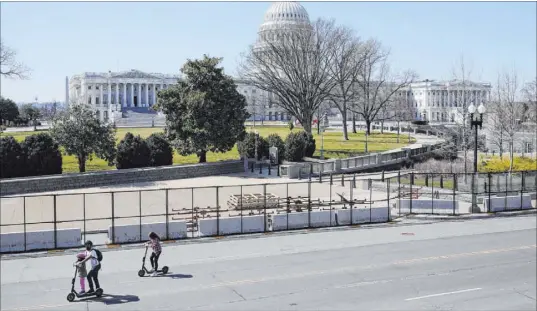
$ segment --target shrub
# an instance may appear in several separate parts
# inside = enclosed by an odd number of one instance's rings
[[[25,176],[25,157],[24,150],[14,137],[10,136],[6,137],[0,137],[0,178],[9,178]]]
[[[62,174],[62,156],[58,145],[48,133],[41,133],[33,135],[27,136],[21,146],[25,155],[25,162],[26,172],[25,176],[35,176],[57,174]]]
[[[277,134],[273,133],[274,134],[270,134],[267,138],[268,147],[274,147],[278,148],[278,157],[279,165],[285,158],[285,144],[282,138]]]
[[[172,148],[170,144],[163,133],[153,133],[145,140],[148,146],[150,151],[150,155],[149,166],[164,166],[173,164],[173,152]]]
[[[132,133],[128,132],[118,145],[116,159],[116,165],[117,169],[125,169],[145,167],[149,166],[150,160],[150,150],[146,141],[138,135],[134,136]]]
[[[308,134],[307,132],[303,131],[300,133],[303,135],[305,144],[304,155],[306,157],[312,157],[316,149],[316,144],[315,139],[314,139],[312,134]]]
[[[306,144],[304,136],[301,132],[291,132],[287,137],[285,141],[285,160],[295,162],[302,160],[304,156],[304,152],[306,148]]]
[[[237,143],[237,145],[240,156],[246,154],[248,158],[255,158],[256,134],[252,132],[248,132],[243,140]],[[257,138],[257,151],[258,155],[257,160],[259,160],[264,156],[268,156],[268,143],[266,139],[259,135]]]
[[[293,131],[294,127],[294,123],[291,121],[289,121],[288,124],[289,130],[292,131]]]

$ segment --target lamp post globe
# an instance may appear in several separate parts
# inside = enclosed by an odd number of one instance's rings
[[[474,104],[472,102],[471,104],[468,108],[468,111],[470,114],[474,114],[476,110],[476,108]]]
[[[478,106],[477,110],[479,114],[484,114],[486,111],[486,109],[483,103],[483,102]]]

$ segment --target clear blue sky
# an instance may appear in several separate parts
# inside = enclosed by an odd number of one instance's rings
[[[34,70],[30,81],[1,80],[1,94],[18,102],[31,101],[38,95],[39,101],[64,100],[65,77],[87,71],[100,72],[135,69],[150,72],[177,73],[187,58],[196,58],[205,53],[225,58],[223,64],[227,73],[234,74],[239,57],[256,38],[256,33],[271,2],[49,2],[11,3],[1,2],[1,37],[5,44],[18,51],[18,59]],[[472,69],[472,79],[494,83],[498,70],[515,66],[521,81],[531,81],[536,75],[536,2],[302,2],[312,20],[319,17],[334,18],[340,23],[352,27],[364,38],[375,37],[392,49],[391,64],[395,70],[413,69],[424,79],[451,79],[453,67],[462,53]]]

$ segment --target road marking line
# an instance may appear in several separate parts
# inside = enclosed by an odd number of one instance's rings
[[[474,291],[480,290],[483,288],[474,288],[470,289],[462,290],[457,291],[449,292],[442,293],[429,295],[411,298],[405,299],[405,301],[409,301],[422,299],[434,297],[443,296],[447,295],[456,294]]]

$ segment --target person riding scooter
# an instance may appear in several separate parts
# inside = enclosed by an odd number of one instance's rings
[[[86,261],[90,260],[91,269],[87,275],[87,279],[89,284],[89,290],[86,294],[90,294],[94,292],[94,288],[93,283],[94,281],[97,289],[101,288],[98,279],[98,272],[101,268],[101,265],[98,259],[97,253],[95,249],[93,249],[93,245],[92,241],[87,240],[85,243],[86,252],[85,250],[85,259],[79,262],[79,266],[83,265]]]

